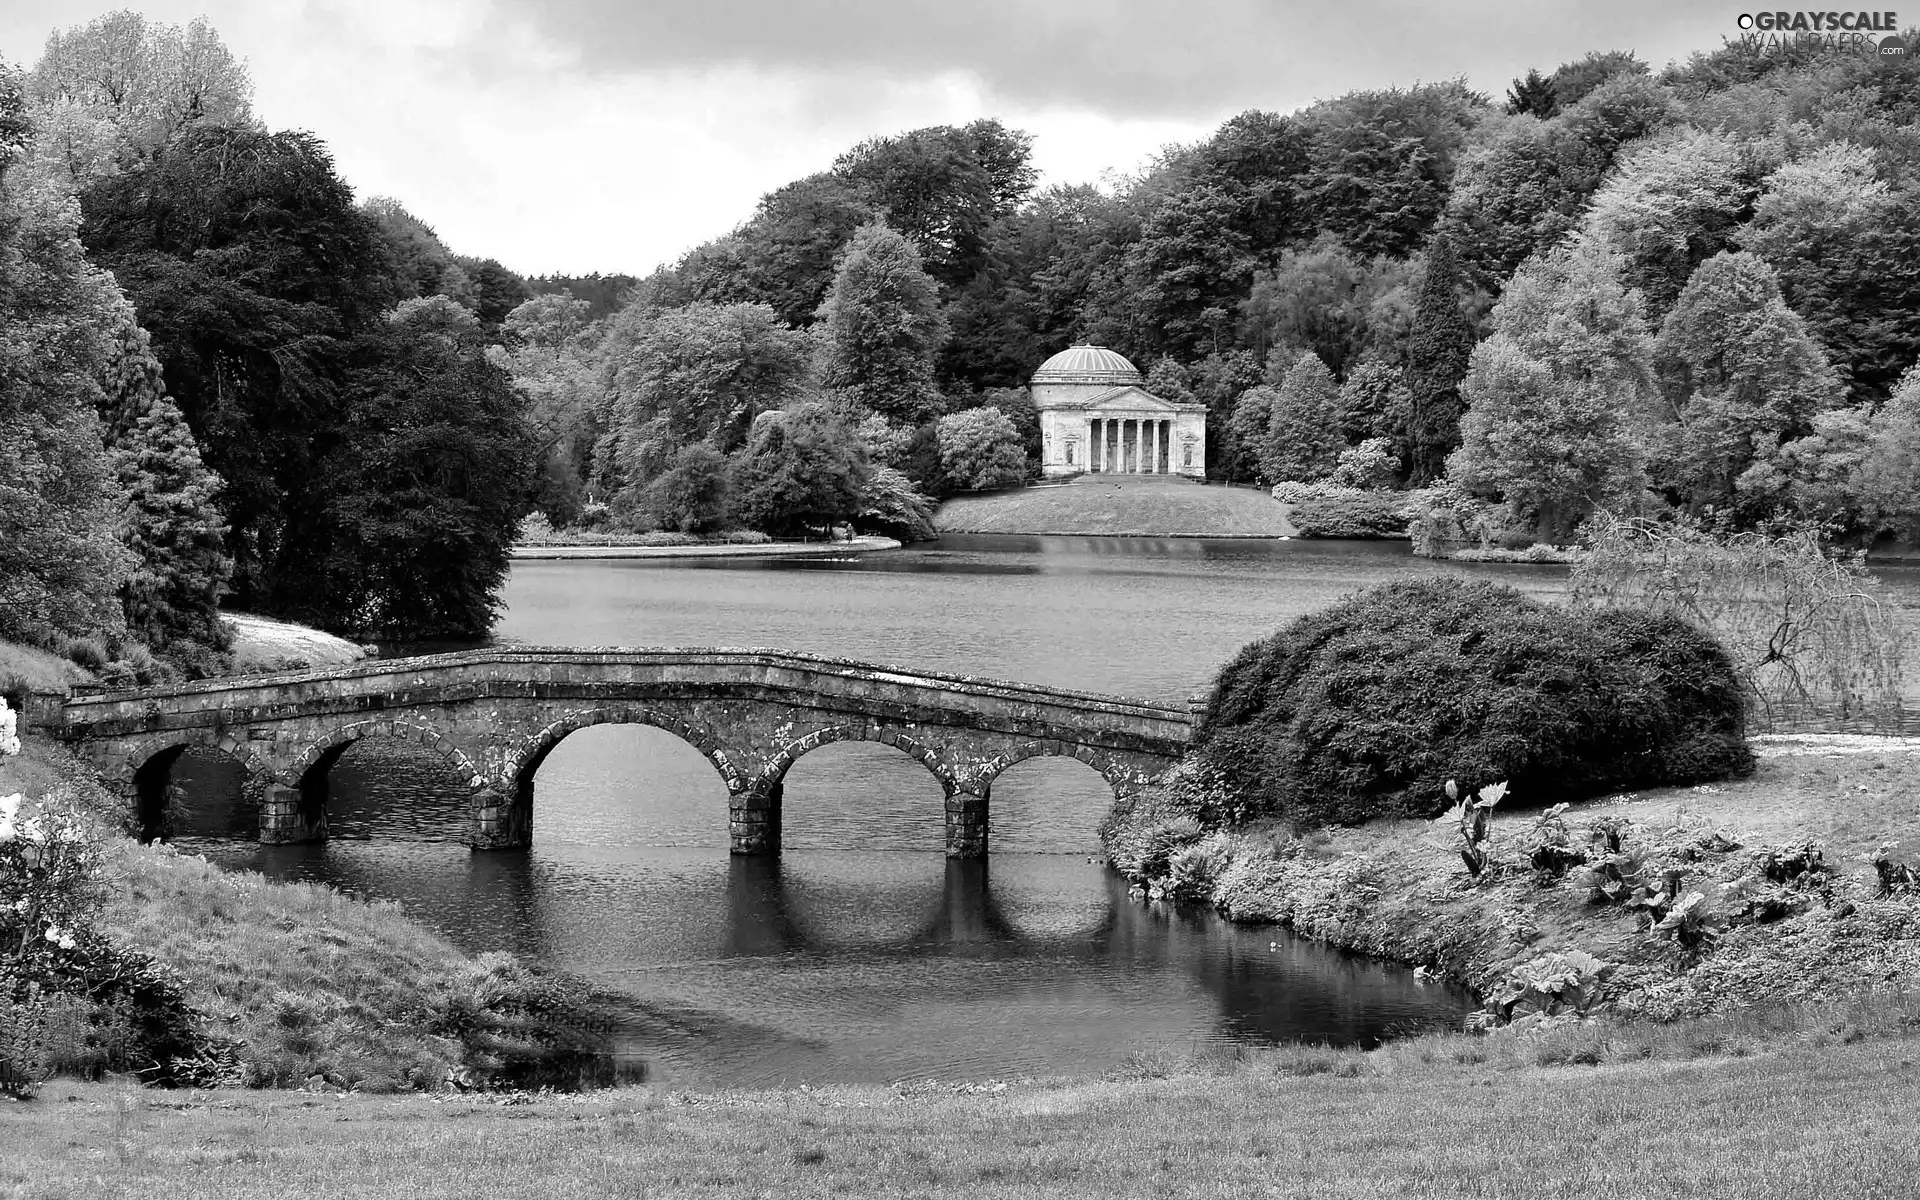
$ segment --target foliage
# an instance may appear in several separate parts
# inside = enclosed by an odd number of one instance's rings
[[[649,485],[646,505],[652,517],[659,525],[678,532],[692,534],[711,534],[726,528],[728,522],[727,465],[724,457],[706,442],[695,442],[682,448],[669,462],[667,468]]]
[[[1447,798],[1458,803],[1449,817],[1456,825],[1460,839],[1459,852],[1470,876],[1479,879],[1488,865],[1489,857],[1485,844],[1490,831],[1491,811],[1507,793],[1505,782],[1492,783],[1482,787],[1469,796],[1462,794],[1455,780],[1449,778],[1444,788]]]
[[[1273,396],[1264,440],[1257,444],[1262,470],[1267,479],[1312,481],[1326,478],[1331,473],[1344,446],[1340,432],[1337,384],[1323,362],[1311,351],[1304,351],[1287,370]]]
[[[255,611],[293,612],[331,548],[309,536],[336,490],[315,486],[348,404],[344,386],[360,334],[379,334],[397,291],[389,258],[370,219],[358,209],[323,146],[312,135],[197,123],[171,138],[163,152],[83,191],[83,236],[90,256],[119,280],[149,333],[171,393],[195,434],[204,462],[226,482],[222,496],[236,603]]]
[[[1526,835],[1524,846],[1529,864],[1539,881],[1548,882],[1560,879],[1573,867],[1587,864],[1588,854],[1574,845],[1571,831],[1564,817],[1569,805],[1563,802],[1552,806],[1538,815]]]
[[[1391,452],[1389,439],[1385,437],[1371,437],[1341,452],[1329,480],[1332,484],[1364,490],[1383,490],[1392,486],[1400,472],[1400,460]]]
[[[27,84],[40,115],[40,133],[35,149],[36,164],[69,190],[81,188],[115,172],[124,164],[155,153],[183,128],[198,122],[240,125],[249,124],[252,84],[244,63],[235,59],[203,16],[183,27],[151,22],[136,12],[121,10],[51,34]]]
[[[1404,492],[1357,491],[1348,496],[1311,498],[1295,504],[1287,517],[1301,537],[1325,539],[1394,539],[1408,537],[1409,497]]]
[[[1454,579],[1421,579],[1380,586],[1296,621],[1273,636],[1250,644],[1222,669],[1195,735],[1196,751],[1261,811],[1300,821],[1360,822],[1378,816],[1432,816],[1432,799],[1450,777],[1468,787],[1505,779],[1518,800],[1543,804],[1615,788],[1721,777],[1751,769],[1731,666],[1682,623],[1651,626],[1624,644],[1590,616],[1542,605],[1508,589]]]
[[[1567,1014],[1583,1017],[1600,1007],[1606,981],[1618,970],[1618,964],[1604,962],[1585,952],[1575,950],[1544,954],[1513,969],[1489,999],[1487,1009],[1496,1024],[1539,1024],[1541,1019]]]
[[[1256,272],[1246,298],[1240,305],[1242,336],[1267,353],[1268,361],[1291,362],[1303,351],[1313,351],[1335,375],[1347,375],[1375,334],[1370,320],[1376,300],[1396,287],[1404,285],[1409,272],[1406,264],[1385,259],[1366,260],[1352,255],[1334,239],[1324,235],[1306,248],[1285,251],[1274,268]]]
[[[854,518],[855,527],[863,531],[872,531],[905,542],[934,540],[938,535],[932,523],[934,504],[914,487],[912,480],[903,472],[892,467],[882,465],[873,467],[861,501],[861,508]]]
[[[325,628],[396,640],[482,636],[493,623],[519,518],[526,510],[535,453],[519,401],[505,372],[487,358],[483,331],[474,315],[444,297],[403,301],[357,348],[359,363],[346,382],[347,410],[314,489],[326,506],[302,532],[304,549],[315,556],[314,568],[289,574],[304,585],[281,606]]]
[[[656,313],[629,307],[615,318],[602,351],[608,375],[604,403],[620,479],[630,488],[646,488],[684,446],[703,441],[724,455],[739,449],[759,414],[780,408],[804,395],[808,369],[808,338],[780,323],[770,308],[755,304],[718,305],[702,302]]]
[[[1661,329],[1655,352],[1668,405],[1659,428],[1661,481],[1685,499],[1691,511],[1752,505],[1756,488],[1747,471],[1773,457],[1788,435],[1805,432],[1816,413],[1841,401],[1840,383],[1804,323],[1782,300],[1772,269],[1748,252],[1723,252],[1701,264],[1680,293]]]
[[[14,161],[20,146],[0,142],[0,615],[0,637],[44,645],[56,637],[114,630],[122,622],[116,592],[132,566],[131,556],[112,535],[116,487],[96,412],[103,398],[99,381],[114,351],[108,334],[125,305],[111,275],[87,263],[77,232],[81,218],[74,205],[48,188],[29,186]],[[0,133],[23,141],[30,133],[16,74],[0,66]]]
[[[1859,562],[1829,557],[1810,533],[1771,537],[1757,532],[1717,536],[1694,526],[1607,517],[1590,525],[1590,550],[1571,576],[1571,592],[1578,605],[1643,607],[1698,623],[1725,648],[1756,725],[1770,732],[1816,723],[1900,728],[1909,628],[1899,605]]]
[[[978,408],[941,417],[936,426],[942,473],[951,486],[959,490],[984,490],[1020,486],[1028,477],[1029,461],[1019,433],[1010,419],[997,408]]]
[[[1597,508],[1633,501],[1645,488],[1644,453],[1632,431],[1633,415],[1652,403],[1650,345],[1636,296],[1619,285],[1612,261],[1590,248],[1557,248],[1529,261],[1513,278],[1493,312],[1493,334],[1474,348],[1460,394],[1468,409],[1460,427],[1462,446],[1448,458],[1448,476],[1466,491],[1502,498],[1513,521],[1533,520],[1539,541],[1556,544],[1569,542],[1576,524]]]
[[[818,368],[822,385],[841,394],[858,407],[910,425],[919,424],[935,413],[938,401],[932,368],[948,333],[935,284],[923,268],[920,252],[901,234],[881,223],[859,227],[848,241],[838,261],[833,284],[817,315],[820,328]]]
[[[1442,475],[1447,454],[1459,444],[1459,426],[1462,410],[1459,387],[1466,374],[1475,337],[1461,306],[1462,277],[1451,242],[1442,235],[1428,248],[1425,270],[1416,299],[1413,324],[1407,348],[1409,478],[1419,485]]]
[[[177,407],[162,394],[136,422],[114,457],[124,498],[118,534],[140,563],[122,586],[122,606],[128,632],[145,642],[151,651],[179,665],[191,678],[220,672],[231,638],[219,615],[219,602],[233,568],[223,544],[224,525],[214,502],[220,481],[203,467],[194,439]]]
[[[1864,451],[1849,473],[1845,485],[1846,498],[1860,509],[1860,521],[1870,532],[1889,531],[1910,540],[1920,541],[1920,369],[1909,369],[1888,401],[1873,411],[1861,436]]]
[[[1342,384],[1338,401],[1342,437],[1350,444],[1363,445],[1374,438],[1385,438],[1388,450],[1404,469],[1408,447],[1409,393],[1401,370],[1376,359],[1359,363]]]
[[[823,403],[811,400],[780,411],[764,413],[754,423],[746,444],[730,461],[730,488],[735,516],[747,526],[773,534],[809,533],[858,516],[872,470],[863,449],[842,420]]]

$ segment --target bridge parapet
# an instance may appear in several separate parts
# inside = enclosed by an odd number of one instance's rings
[[[326,772],[348,745],[369,735],[406,737],[439,752],[474,790],[471,838],[476,846],[523,846],[530,834],[534,774],[548,753],[569,733],[598,723],[640,723],[663,728],[688,742],[713,764],[730,791],[733,846],[744,853],[777,848],[780,787],[786,771],[802,754],[834,740],[863,740],[895,745],[938,776],[948,797],[949,852],[984,853],[987,800],[993,778],[1015,763],[1040,754],[1069,755],[1095,767],[1119,793],[1146,784],[1177,760],[1190,738],[1190,707],[773,650],[577,648],[513,646],[75,697],[61,710],[59,733],[80,747],[146,811],[162,808],[166,769],[187,745],[211,746],[241,760],[265,792],[262,838],[290,841],[325,836]],[[164,817],[152,816],[153,831],[164,834]]]

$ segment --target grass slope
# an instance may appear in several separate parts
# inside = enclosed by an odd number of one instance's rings
[[[946,501],[935,514],[934,525],[941,533],[991,533],[1174,537],[1291,537],[1296,533],[1285,517],[1285,508],[1264,491],[1197,484],[1189,481],[1139,479],[1116,483],[1084,475],[1068,484],[1040,486],[986,495],[957,497]]]
[[[137,1094],[107,1085],[59,1085],[5,1114],[0,1150],[0,1191],[40,1198],[175,1195],[242,1198],[459,1195],[468,1200],[569,1197],[1035,1197],[1186,1196],[1579,1198],[1605,1196],[1910,1197],[1920,1158],[1911,1118],[1920,1040],[1911,1035],[1848,1040],[1844,1031],[1809,1037],[1772,1052],[1582,1066],[1539,1066],[1522,1037],[1441,1038],[1360,1054],[1277,1052],[1217,1069],[1162,1078],[937,1088],[869,1088],[697,1096],[629,1089],[576,1097],[384,1097],[231,1093]]]
[[[223,618],[231,623],[235,629],[233,674],[345,665],[367,658],[367,651],[358,644],[314,628],[245,613],[224,613]]]
[[[1687,788],[1662,789],[1574,805],[1564,814],[1577,846],[1587,847],[1585,828],[1597,818],[1631,822],[1627,845],[1647,850],[1651,878],[1670,866],[1684,870],[1683,891],[1699,891],[1733,923],[1697,962],[1645,928],[1645,920],[1619,906],[1593,903],[1573,877],[1544,882],[1528,867],[1528,839],[1541,815],[1536,811],[1496,809],[1487,846],[1494,861],[1478,883],[1468,878],[1457,853],[1457,830],[1447,821],[1394,820],[1307,832],[1298,838],[1276,825],[1202,836],[1189,819],[1182,828],[1190,862],[1210,859],[1186,888],[1238,921],[1283,923],[1302,935],[1404,962],[1431,965],[1485,992],[1517,965],[1549,952],[1579,949],[1622,966],[1608,990],[1620,1007],[1664,1017],[1715,1012],[1758,1002],[1831,1000],[1877,984],[1920,982],[1920,896],[1877,897],[1877,879],[1866,858],[1884,841],[1920,847],[1920,741],[1837,735],[1756,739],[1761,761],[1752,777]],[[1163,864],[1169,801],[1160,797],[1117,811],[1106,842],[1117,867],[1152,888],[1165,889],[1181,869]],[[1813,890],[1774,889],[1762,880],[1759,859],[1766,847],[1788,847],[1819,841],[1834,877],[1829,898]],[[1750,899],[1768,895],[1786,897],[1793,911],[1777,918],[1742,913]],[[1726,852],[1701,851],[1699,838],[1716,831],[1731,835],[1741,848]]]

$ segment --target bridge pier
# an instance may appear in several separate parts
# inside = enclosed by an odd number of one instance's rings
[[[277,845],[325,841],[328,835],[326,801],[323,776],[320,786],[291,786],[273,780],[266,784],[262,801],[259,839],[262,844]]]
[[[735,855],[759,855],[778,854],[780,849],[780,819],[784,776],[771,778],[759,777],[750,781],[739,791],[729,796],[729,826],[730,852]]]
[[[525,850],[531,847],[532,829],[532,786],[530,780],[515,788],[511,796],[491,787],[478,789],[470,800],[469,846],[476,851],[499,850]]]
[[[990,780],[972,780],[962,783],[943,779],[946,790],[945,814],[946,854],[949,859],[984,859],[988,852]]]

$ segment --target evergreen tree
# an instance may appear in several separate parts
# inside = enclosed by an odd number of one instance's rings
[[[1634,419],[1652,400],[1651,346],[1638,295],[1619,284],[1616,265],[1597,249],[1560,247],[1523,265],[1493,311],[1494,333],[1473,350],[1470,368],[1461,388],[1468,405],[1461,427],[1463,445],[1449,457],[1448,476],[1466,490],[1503,499],[1515,520],[1534,520],[1537,540],[1560,545],[1570,540],[1576,525],[1598,507],[1633,501],[1645,487],[1644,452],[1633,433]]]
[[[164,394],[153,397],[113,454],[123,497],[118,537],[138,557],[138,564],[120,590],[127,628],[157,655],[195,677],[220,673],[232,637],[219,618],[219,603],[233,568],[224,548],[225,525],[214,502],[220,482],[202,463],[195,440],[178,408]]]
[[[1413,326],[1408,342],[1407,384],[1409,395],[1409,464],[1411,481],[1419,486],[1441,476],[1447,455],[1459,444],[1459,425],[1463,410],[1459,390],[1474,342],[1473,331],[1460,305],[1461,274],[1450,240],[1437,236],[1427,253],[1425,273],[1416,297]]]
[[[1722,509],[1744,502],[1742,474],[1773,457],[1783,441],[1809,433],[1814,414],[1841,402],[1842,385],[1803,319],[1784,304],[1773,269],[1752,253],[1723,251],[1700,265],[1681,292],[1660,331],[1655,355],[1666,397],[1666,416],[1658,431],[1663,439],[1660,479],[1697,512],[1709,506]]]
[[[1525,77],[1514,79],[1507,95],[1507,113],[1515,115],[1524,114],[1545,120],[1555,115],[1559,106],[1552,80],[1541,75],[1537,69],[1530,68]]]
[[[1264,472],[1274,481],[1295,480],[1308,482],[1321,480],[1331,473],[1344,446],[1339,427],[1337,383],[1323,362],[1311,351],[1305,351],[1295,361],[1274,393],[1261,459]]]
[[[838,263],[832,288],[820,308],[819,372],[822,383],[856,407],[914,426],[938,413],[940,402],[934,379],[934,362],[948,334],[935,283],[923,268],[919,251],[903,236],[882,223],[862,225],[849,240]]]
[[[1388,364],[1370,359],[1359,364],[1341,387],[1338,400],[1338,413],[1342,436],[1350,444],[1356,445],[1370,438],[1386,438],[1393,454],[1404,460],[1408,450],[1407,435],[1409,397],[1402,371]]]

